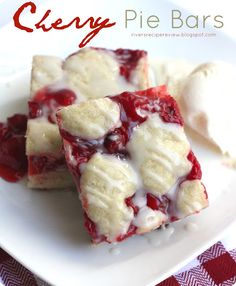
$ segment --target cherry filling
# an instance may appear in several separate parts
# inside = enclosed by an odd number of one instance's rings
[[[84,212],[84,218],[85,220],[84,225],[90,235],[95,243],[99,243],[104,241],[109,242],[105,236],[103,235],[99,235],[95,224],[88,216],[86,212]],[[137,227],[131,224],[129,227],[129,228],[126,233],[117,237],[116,240],[117,241],[119,242],[135,234],[136,234]],[[125,202],[127,206],[132,208],[135,216],[136,215],[138,214],[139,208],[132,202],[133,196],[132,196],[125,199]],[[88,208],[87,201],[84,205],[85,210],[86,210],[87,206]]]
[[[187,157],[187,158],[192,164],[192,168],[186,179],[189,180],[193,180],[198,179],[200,180],[202,176],[202,173],[200,165],[197,159],[192,151],[190,151]]]
[[[29,118],[34,119],[39,117],[43,117],[47,118],[50,123],[56,123],[56,118],[55,114],[58,109],[63,106],[67,106],[73,104],[76,99],[76,95],[73,91],[66,89],[57,90],[53,90],[47,87],[38,91],[35,95],[32,100],[28,102],[29,110]],[[35,175],[48,172],[60,168],[65,168],[66,164],[64,157],[62,158],[55,158],[52,156],[39,155],[41,156],[29,156],[28,160],[29,164],[29,175]]]
[[[27,122],[27,116],[20,114],[16,114],[8,118],[6,123],[0,123],[0,177],[10,182],[16,182],[22,178],[26,174],[27,170],[27,158],[25,154],[25,138]]]
[[[75,176],[80,176],[80,165],[87,162],[92,156],[93,154],[97,152],[97,149],[103,148],[103,140],[92,140],[92,141],[80,139],[80,138],[73,136],[64,130],[60,130],[61,135],[66,141],[70,142],[70,144],[72,148],[72,155],[75,159],[77,163],[77,165],[72,167],[70,166],[72,170],[72,172],[77,175]],[[68,156],[67,151],[65,154],[66,158]],[[60,118],[58,118],[58,121],[60,125]],[[71,159],[67,158],[68,162],[69,161]]]
[[[95,243],[98,243],[106,241],[106,242],[110,243],[104,235],[99,235],[95,224],[88,216],[85,211],[84,213],[84,225],[87,230],[89,234],[92,238]],[[125,234],[119,235],[120,236],[116,237],[116,241],[120,242],[120,241],[124,240],[129,237],[135,234],[136,234],[137,227],[131,224],[129,227],[129,228]]]
[[[147,206],[152,209],[154,210],[158,210],[166,214],[168,213],[168,208],[170,203],[170,199],[166,196],[164,195],[159,198],[158,198],[152,194],[148,193],[146,196],[147,200]]]
[[[33,98],[28,104],[29,106],[29,118],[32,119],[44,116],[48,118],[48,120],[52,123],[56,123],[55,113],[59,107],[66,106],[70,105],[74,103],[76,99],[76,94],[72,91],[68,89],[54,90],[49,89],[51,88],[44,88],[40,90],[39,90]]]
[[[132,208],[134,213],[134,215],[138,215],[137,214],[139,210],[139,207],[134,204],[132,200],[134,196],[132,196],[127,198],[126,197],[125,202],[127,206]]]
[[[147,52],[142,50],[119,49],[115,50],[106,50],[108,49],[92,47],[94,49],[99,51],[99,50],[107,52],[107,51],[113,53],[114,51],[116,59],[119,63],[120,67],[120,75],[122,76],[129,82],[131,81],[131,77],[132,73],[136,68],[138,64],[139,60],[147,56]]]
[[[123,234],[117,237],[116,240],[116,241],[121,242],[123,240],[124,240],[129,237],[135,234],[136,234],[137,227],[131,224],[129,227],[128,232],[127,230],[126,234]]]
[[[136,67],[140,59],[147,56],[147,52],[140,50],[119,49],[118,49],[114,51],[119,62],[120,66],[120,75],[126,78],[127,81],[130,81],[132,72]]]
[[[45,156],[42,155],[38,156],[30,156],[28,157],[29,171],[28,170],[29,175],[35,175],[48,172],[59,168],[65,168],[66,164],[65,159],[64,157],[56,158],[52,156]]]
[[[126,125],[124,124],[119,129],[117,128],[106,136],[104,140],[104,146],[108,153],[113,154],[119,153],[128,156],[128,154],[125,149],[125,146],[128,141],[129,137],[127,131],[127,123]]]
[[[89,234],[92,238],[94,242],[99,243],[105,241],[106,241],[106,237],[103,235],[99,235],[97,231],[95,223],[90,219],[86,213],[85,211],[84,214],[84,225],[87,230]]]

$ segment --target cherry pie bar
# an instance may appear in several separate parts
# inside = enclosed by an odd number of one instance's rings
[[[184,133],[183,122],[176,102],[167,92],[165,86],[134,92],[125,92],[115,96],[91,100],[59,109],[57,113],[57,119],[63,141],[67,163],[76,183],[84,211],[85,225],[94,243],[105,241],[110,243],[121,241],[132,235],[145,233],[195,213],[208,206],[208,200],[205,188],[201,181],[201,168]]]
[[[34,56],[33,61],[31,87],[31,95],[29,103],[29,117],[27,129],[26,151],[28,158],[29,171],[28,171],[29,187],[36,188],[64,188],[72,185],[73,181],[68,171],[62,151],[62,143],[58,128],[56,124],[55,113],[59,108],[90,99],[100,98],[112,94],[116,94],[127,90],[132,91],[148,87],[147,54],[145,51],[120,49],[114,50],[109,50],[98,48],[85,48],[70,56],[65,60],[55,57],[47,56]]]

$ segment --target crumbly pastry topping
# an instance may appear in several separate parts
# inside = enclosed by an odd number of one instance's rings
[[[177,197],[177,204],[178,208],[184,215],[188,215],[191,214],[195,212],[199,212],[203,207],[207,207],[208,203],[206,197],[206,193],[205,188],[200,181],[201,180],[192,180],[190,181],[184,181],[180,186]]]
[[[119,125],[120,121],[120,110],[118,105],[114,102],[107,98],[102,98],[94,100],[92,107],[89,101],[83,102],[77,105],[73,105],[63,109],[59,112],[62,123],[62,128],[74,136],[78,136],[85,139],[96,139],[105,135],[108,131],[113,129]]]
[[[57,57],[45,56],[35,56],[33,59],[31,89],[31,98],[42,88],[49,85],[56,89],[67,88],[75,92],[78,96],[78,101],[103,97],[106,95],[116,94],[128,90],[132,91],[149,87],[148,86],[147,67],[147,57],[146,52],[137,50],[128,50],[122,49],[114,50],[109,50],[98,48],[84,48],[73,54],[64,60]]]
[[[98,231],[112,240],[116,238],[118,235],[126,233],[134,216],[132,208],[128,207],[125,202],[125,199],[133,195],[137,187],[137,179],[134,171],[129,164],[110,155],[103,155],[97,152],[87,163],[82,173],[80,184],[81,193],[80,197],[85,207],[88,206],[87,213],[91,220],[98,225],[99,230]]]
[[[26,145],[26,154],[29,155],[34,154],[34,155],[38,154],[38,155],[42,154],[51,153],[55,155],[56,156],[61,154],[62,142],[57,125],[53,124],[49,122],[43,118],[33,119],[28,120],[27,132],[26,134],[27,138]]]

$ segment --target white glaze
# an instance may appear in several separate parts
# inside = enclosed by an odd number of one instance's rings
[[[175,230],[175,228],[173,227],[167,226],[169,227],[165,227],[149,233],[144,234],[143,236],[147,242],[149,244],[153,247],[158,247],[162,245],[162,244],[167,242],[171,239],[174,234]]]
[[[140,208],[142,208],[146,206],[147,205],[147,201],[145,193],[142,191],[137,191],[135,194],[134,198],[133,199],[133,203]],[[142,190],[142,187],[139,189]]]
[[[165,239],[168,240],[171,238],[175,231],[175,228],[170,226],[168,228],[167,226],[165,230],[164,231]]]
[[[197,223],[191,222],[187,222],[186,224],[185,222],[184,229],[189,232],[194,232],[198,231],[199,227]]]
[[[121,251],[121,249],[117,247],[113,247],[109,249],[109,253],[115,256],[116,256],[120,255]]]
[[[144,234],[143,236],[147,242],[149,244],[153,247],[158,247],[162,244],[162,240],[159,238],[160,232],[158,236],[157,232],[159,232],[159,230],[155,230],[157,231],[152,231],[154,232]]]
[[[64,146],[65,150],[66,158],[69,164],[71,164],[73,166],[77,166],[77,164],[78,164],[76,159],[75,158],[72,154],[72,148],[70,144],[71,143],[65,142],[64,141]]]
[[[163,213],[160,211],[156,211],[146,206],[143,206],[139,211],[137,215],[134,219],[133,222],[134,225],[138,227],[138,232],[141,233],[149,231],[157,228],[161,225],[166,221],[168,217]]]

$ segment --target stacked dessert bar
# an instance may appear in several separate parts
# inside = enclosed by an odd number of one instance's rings
[[[204,186],[201,182],[201,168],[192,150],[184,131],[182,118],[176,102],[164,86],[149,88],[147,55],[146,51],[117,49],[113,51],[99,48],[85,48],[63,60],[57,57],[37,56],[33,59],[31,94],[29,102],[29,117],[27,129],[26,149],[29,167],[28,174],[29,187],[42,189],[65,188],[76,184],[84,212],[85,225],[94,243],[107,242],[111,243],[121,241],[132,235],[145,233],[198,212],[208,206],[208,197]]]
[[[65,188],[73,185],[73,181],[68,171],[62,150],[62,142],[57,125],[56,126],[55,114],[58,109],[64,106],[110,95],[119,93],[123,91],[131,91],[148,88],[148,72],[147,55],[146,51],[121,49],[113,50],[109,50],[97,48],[85,48],[63,60],[61,58],[50,56],[35,56],[33,59],[31,89],[31,94],[29,104],[29,117],[27,131],[27,135],[26,150],[28,158],[29,167],[28,176],[29,187],[34,188],[46,189],[55,188]]]

